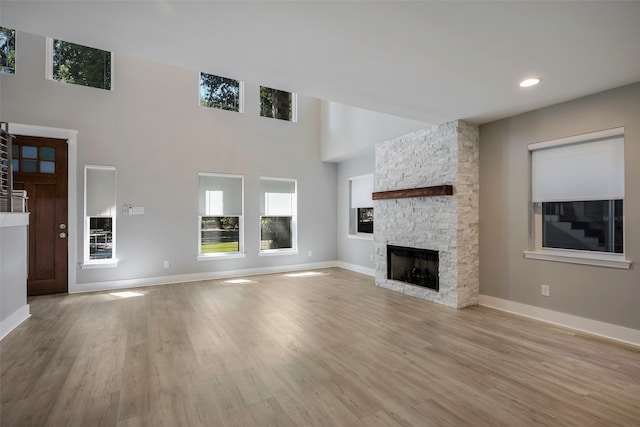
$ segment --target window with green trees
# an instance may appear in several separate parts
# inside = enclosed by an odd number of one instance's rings
[[[267,87],[260,86],[260,116],[296,122],[295,101],[296,97],[293,93]]]
[[[232,111],[241,112],[241,81],[206,73],[200,73],[200,105],[208,107]]]
[[[260,177],[260,253],[269,252],[295,251],[297,247],[297,183],[295,179]]]
[[[52,71],[51,78],[58,81],[108,90],[111,90],[112,53],[108,51],[98,49],[64,41],[55,39],[52,42]]]
[[[15,57],[16,35],[14,29],[4,27],[0,27],[0,72],[15,74]]]
[[[199,232],[198,251],[199,259],[228,254],[241,254],[243,250],[243,176],[206,173],[199,173],[199,214],[198,218]]]

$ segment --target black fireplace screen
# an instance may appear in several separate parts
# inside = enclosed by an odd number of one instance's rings
[[[395,280],[439,291],[439,277],[438,273],[439,259],[439,251],[387,245],[387,277],[391,280]]]

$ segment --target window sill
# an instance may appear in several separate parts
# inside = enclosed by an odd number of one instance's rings
[[[278,249],[274,250],[270,250],[260,251],[257,256],[271,256],[290,255],[295,255],[299,253],[299,251],[295,249],[285,249],[281,250]]]
[[[372,241],[375,239],[374,238],[373,234],[360,233],[358,234],[349,234],[348,233],[347,238],[351,239],[364,240],[368,240]]]
[[[537,251],[524,251],[524,257],[528,259],[532,259],[548,261],[570,263],[606,267],[624,269],[629,269],[631,261],[625,259],[623,255],[616,255],[600,253],[585,253],[581,251],[544,250]]]
[[[84,269],[92,269],[113,268],[117,268],[118,264],[118,260],[108,260],[110,261],[102,262],[93,262],[85,263],[81,264],[81,268]]]
[[[197,257],[197,261],[206,261],[223,260],[232,259],[245,258],[246,254],[242,253],[223,253],[219,254],[200,255]]]

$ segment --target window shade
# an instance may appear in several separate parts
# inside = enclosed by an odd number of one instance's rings
[[[93,167],[86,167],[86,215],[90,217],[98,217],[103,216],[107,217],[115,215],[116,195],[116,188],[115,169],[103,167],[99,168]]]
[[[532,197],[533,202],[623,199],[624,195],[624,140],[622,136],[618,136],[538,149],[532,149]]]
[[[261,178],[260,183],[261,187],[260,210],[262,216],[291,216],[295,215],[296,207],[296,180],[291,180],[277,179]]]
[[[351,178],[351,208],[362,208],[373,207],[373,201],[372,197],[373,189],[373,175],[371,174],[359,177]]]
[[[204,216],[242,216],[243,184],[243,177],[224,176],[199,174],[199,215]]]

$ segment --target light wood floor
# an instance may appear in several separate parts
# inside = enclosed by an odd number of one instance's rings
[[[134,289],[143,295],[125,298],[105,293],[41,297],[30,299],[32,316],[0,343],[0,426],[352,426],[525,426],[529,425],[576,426],[640,426],[640,349],[600,339],[482,307],[455,310],[376,287],[371,278],[339,269],[326,269],[320,276],[288,277],[281,274],[252,277],[252,283],[232,284],[220,280]]]

